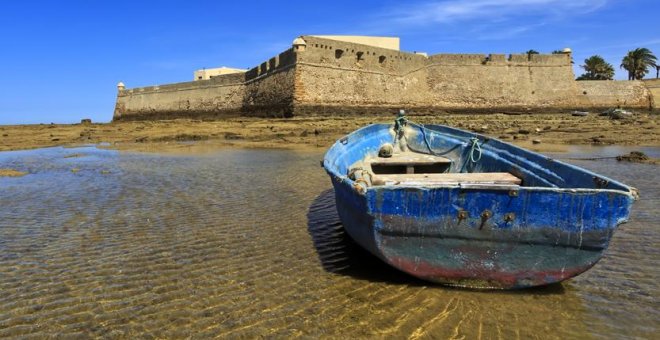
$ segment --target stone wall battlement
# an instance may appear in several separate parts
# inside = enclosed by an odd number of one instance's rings
[[[291,48],[270,59],[262,63],[258,66],[252,68],[247,71],[245,76],[245,80],[248,81],[271,74],[274,72],[285,69],[292,66],[296,64],[296,55],[292,48]]]
[[[159,93],[175,91],[186,91],[213,87],[230,86],[241,85],[246,82],[244,73],[237,73],[235,74],[229,74],[212,77],[211,79],[184,82],[160,85],[141,87],[139,88],[120,90],[118,96],[122,97],[136,94],[155,93]]]
[[[396,73],[403,74],[422,67],[426,64],[427,58],[423,55],[376,47],[309,36],[302,36],[307,43],[305,50],[299,53],[298,62],[301,63],[324,64],[336,66],[343,68],[351,68],[376,71],[386,71],[392,73]]]
[[[429,56],[429,62],[436,64],[447,64],[455,66],[481,65],[486,66],[495,65],[518,66],[530,66],[534,67],[545,66],[553,66],[562,67],[571,66],[571,59],[569,54],[551,54],[547,55],[537,54],[511,54],[507,55],[503,54],[436,54]]]

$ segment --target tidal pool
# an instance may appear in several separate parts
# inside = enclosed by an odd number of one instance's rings
[[[198,155],[147,154],[88,148],[54,148],[0,153],[0,167],[29,173],[21,178],[0,177],[0,338],[58,336],[146,338],[211,337],[318,337],[505,338],[654,338],[660,331],[660,254],[657,249],[660,242],[660,188],[657,165],[624,163],[613,160],[572,162],[639,188],[642,197],[634,207],[631,221],[618,229],[603,259],[589,271],[560,285],[520,291],[475,291],[450,288],[419,281],[386,266],[348,240],[337,217],[329,179],[319,164],[323,151],[221,149]],[[630,151],[624,148],[573,148],[568,153],[551,156],[571,158],[614,155]],[[659,148],[643,148],[647,154],[658,158]]]

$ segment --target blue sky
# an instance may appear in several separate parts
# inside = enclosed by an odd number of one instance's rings
[[[102,1],[8,1],[0,2],[0,124],[37,123],[72,123],[84,118],[106,123],[112,119],[117,82],[123,81],[129,88],[157,84],[192,80],[192,72],[196,69],[224,66],[250,68],[288,48],[295,37],[304,34],[400,35],[402,50],[435,53],[518,53],[533,49],[543,52],[569,47],[573,49],[577,75],[583,60],[593,54],[600,54],[617,69],[617,79],[625,79],[625,73],[618,68],[624,53],[637,47],[647,47],[660,57],[660,0],[491,0],[351,1],[337,0],[320,4],[314,2],[260,1]]]

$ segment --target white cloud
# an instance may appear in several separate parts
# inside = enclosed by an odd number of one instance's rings
[[[386,17],[400,25],[407,26],[424,26],[432,24],[449,24],[463,21],[482,20],[495,23],[507,21],[514,18],[523,16],[527,17],[548,18],[587,13],[599,9],[606,4],[608,0],[448,0],[446,1],[432,1],[408,6],[402,5],[385,13]]]
[[[481,40],[499,40],[513,38],[521,34],[527,33],[532,30],[545,24],[541,22],[536,24],[528,25],[522,25],[499,27],[485,27],[479,28],[472,30],[472,33],[475,33],[474,39]]]
[[[365,34],[402,34],[416,32],[442,32],[432,39],[437,40],[468,39],[485,41],[490,40],[505,40],[528,36],[543,27],[600,10],[612,0],[422,0],[414,2],[401,2],[395,7],[386,8],[373,16],[364,27]]]
[[[645,40],[629,42],[625,42],[607,45],[600,44],[592,47],[593,50],[597,50],[601,51],[606,50],[612,50],[626,48],[632,49],[640,47],[644,47],[649,48],[660,45],[660,39],[648,39],[650,40]]]

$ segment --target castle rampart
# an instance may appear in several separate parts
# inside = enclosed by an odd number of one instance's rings
[[[592,109],[619,106],[634,108],[650,108],[652,101],[650,92],[642,82],[593,81],[589,82],[575,82],[570,53],[546,55],[534,54],[437,54],[428,56],[381,47],[311,36],[302,36],[294,41],[293,47],[245,72],[215,76],[210,79],[141,88],[119,90],[114,119],[156,119],[181,117],[204,118],[218,118],[233,115],[277,116],[339,114],[378,112],[392,108],[404,107],[413,112],[466,111],[545,111],[569,109]]]
[[[646,81],[578,81],[578,97],[580,105],[587,107],[631,107],[653,109],[653,98],[660,98],[657,93],[654,97],[650,86],[645,85]]]
[[[650,106],[651,104],[652,109],[656,110],[660,110],[660,79],[651,79],[647,80],[644,80],[644,84],[648,89],[650,93],[651,101]]]

